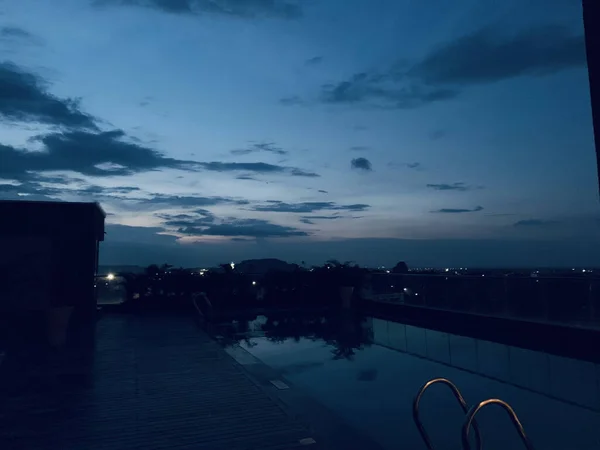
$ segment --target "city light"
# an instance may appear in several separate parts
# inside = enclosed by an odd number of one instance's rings
[[[232,262],[230,264],[232,270],[236,269],[235,268],[235,264],[236,263]]]
[[[255,286],[256,285],[256,281],[252,281],[252,285]]]
[[[386,273],[389,274],[390,272],[390,270],[386,270]]]
[[[109,273],[106,278],[109,282],[110,281],[114,280],[115,276],[113,275],[115,274]]]

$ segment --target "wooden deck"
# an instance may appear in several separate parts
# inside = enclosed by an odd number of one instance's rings
[[[244,370],[219,346],[198,329],[191,318],[113,316],[107,315],[98,322],[98,339],[93,361],[79,361],[71,366],[46,364],[43,368],[24,367],[19,377],[5,378],[0,396],[0,448],[38,450],[160,449],[247,450],[290,449],[307,446],[303,439],[312,437],[308,427],[289,415],[279,402],[251,379]],[[322,448],[317,444],[308,444],[308,449]]]

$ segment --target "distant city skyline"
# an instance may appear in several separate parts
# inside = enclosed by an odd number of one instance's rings
[[[166,262],[186,266],[212,265],[231,260],[271,257],[317,264],[333,257],[372,266],[405,260],[412,266],[600,266],[600,209],[580,1],[475,0],[415,2],[388,0],[213,0],[59,0],[58,4],[24,0],[0,4],[0,199],[99,201],[108,214],[106,239],[101,248],[101,264],[145,264]]]

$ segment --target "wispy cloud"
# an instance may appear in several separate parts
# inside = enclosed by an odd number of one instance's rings
[[[558,224],[560,222],[552,220],[532,219],[528,219],[526,220],[521,220],[514,223],[513,226],[518,227],[544,227]]]
[[[449,190],[458,191],[467,191],[479,189],[484,188],[481,186],[470,186],[463,182],[457,182],[449,184],[445,183],[435,184],[427,184],[426,186],[429,188],[440,191],[451,191]]]
[[[484,208],[481,206],[476,206],[475,208],[471,209],[464,209],[444,208],[440,209],[431,211],[433,213],[445,213],[452,214],[469,213],[482,211]]]
[[[309,213],[326,210],[339,211],[364,211],[370,207],[368,204],[356,204],[342,205],[332,202],[312,202],[290,203],[275,200],[271,200],[262,205],[254,206],[253,210],[257,211],[295,213]]]
[[[212,162],[197,162],[196,165],[208,171],[223,172],[236,172],[240,171],[245,172],[249,172],[261,174],[288,174],[292,176],[307,177],[319,177],[320,175],[314,172],[308,171],[302,169],[260,162],[251,162],[247,163],[243,162],[224,162],[214,161]]]
[[[269,153],[280,155],[284,155],[288,154],[288,151],[284,150],[280,147],[276,146],[275,143],[269,142],[263,143],[252,143],[249,147],[242,149],[237,149],[231,150],[231,153],[235,155],[245,155],[247,154],[264,152]]]
[[[367,171],[372,171],[372,166],[371,162],[367,159],[363,157],[359,157],[351,160],[351,168],[356,170]]]
[[[315,56],[315,57],[308,59],[305,63],[305,65],[309,66],[313,66],[318,65],[322,63],[324,59],[322,56]]]
[[[387,167],[396,168],[405,168],[417,171],[420,171],[424,169],[421,163],[419,162],[403,163],[389,162]]]
[[[186,14],[191,15],[212,14],[245,18],[270,17],[275,17],[289,19],[295,19],[302,16],[301,2],[294,0],[94,0],[97,6],[117,5],[146,7],[173,14]]]
[[[351,151],[358,152],[362,152],[370,150],[370,148],[371,147],[358,145],[359,146],[353,146],[348,149]]]

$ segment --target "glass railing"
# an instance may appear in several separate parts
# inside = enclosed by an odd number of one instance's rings
[[[525,349],[507,345],[403,324],[383,319],[371,318],[373,342],[379,345],[493,379],[600,412],[600,365],[591,362],[578,360]]]
[[[388,274],[371,274],[363,291],[363,297],[372,300],[403,303],[409,305],[537,321],[560,323],[578,326],[600,328],[600,279],[568,277],[529,277],[442,275]]]

